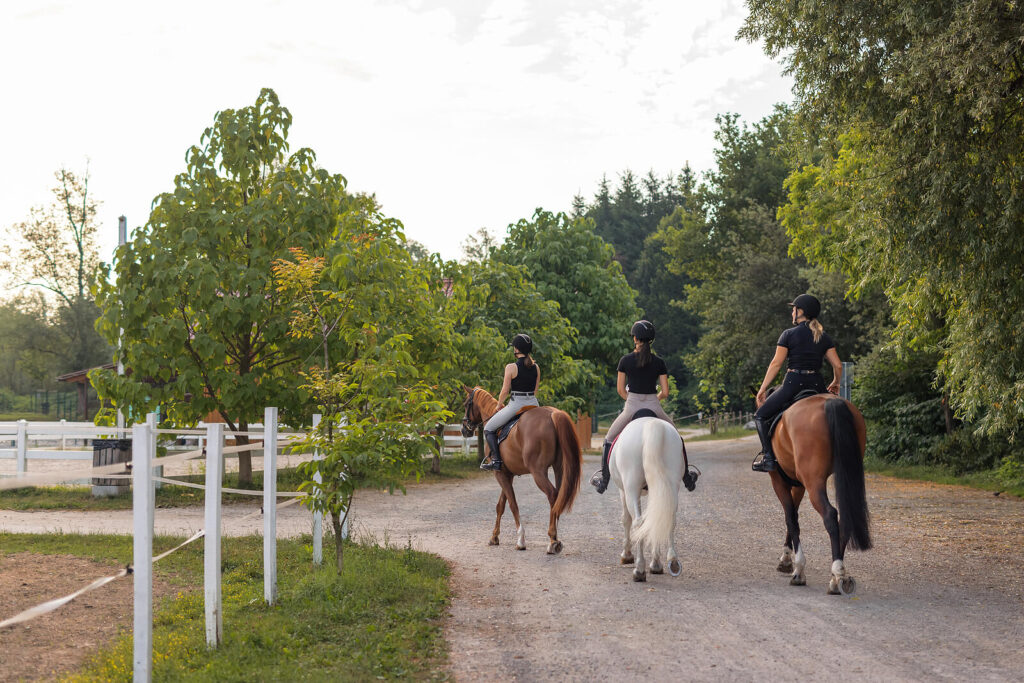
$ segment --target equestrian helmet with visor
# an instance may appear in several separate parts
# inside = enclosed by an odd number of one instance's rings
[[[516,350],[524,354],[531,354],[533,347],[533,343],[531,337],[523,332],[515,336],[512,342],[512,347]]]
[[[633,324],[631,331],[631,335],[642,342],[649,342],[654,340],[655,336],[655,328],[653,324],[646,320],[639,320]]]
[[[801,309],[807,319],[814,319],[818,317],[821,311],[821,305],[819,300],[814,296],[807,294],[801,294],[794,299],[790,304],[790,306]]]

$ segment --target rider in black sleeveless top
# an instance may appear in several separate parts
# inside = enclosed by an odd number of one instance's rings
[[[502,464],[497,439],[497,431],[507,423],[525,406],[539,406],[535,394],[539,385],[539,368],[530,355],[533,348],[532,340],[529,335],[522,333],[515,336],[511,344],[515,362],[505,365],[502,387],[497,398],[499,404],[504,403],[506,397],[510,399],[508,403],[490,418],[484,426],[484,435],[490,450],[490,460],[480,464],[481,469],[500,471]]]
[[[769,366],[757,396],[757,409],[754,420],[761,442],[762,450],[752,465],[752,470],[765,472],[775,470],[777,465],[768,434],[768,427],[772,419],[800,392],[806,389],[814,389],[820,393],[829,392],[838,394],[842,367],[834,343],[817,320],[821,307],[819,301],[811,295],[803,294],[792,301],[792,319],[795,326],[784,331],[779,337],[775,355]],[[767,389],[787,359],[788,368],[783,384],[767,397]],[[831,385],[826,389],[820,370],[824,359],[828,360],[834,371],[834,379]]]

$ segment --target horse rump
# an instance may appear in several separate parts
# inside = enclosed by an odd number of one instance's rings
[[[678,505],[678,494],[682,473],[682,460],[681,443],[674,428],[668,422],[655,418],[646,420],[642,425],[642,449],[641,453],[644,477],[648,488],[648,503],[642,516],[633,530],[632,535],[635,543],[643,543],[655,555],[671,546]]]

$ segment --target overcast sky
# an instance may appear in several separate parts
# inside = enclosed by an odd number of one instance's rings
[[[536,207],[568,211],[575,193],[591,198],[603,173],[616,183],[621,170],[675,172],[686,162],[702,173],[713,163],[715,115],[732,110],[751,123],[769,112],[774,103],[789,100],[790,82],[758,46],[734,40],[746,11],[739,0],[580,0],[444,0],[349,2],[179,0],[173,3],[127,2],[0,2],[0,57],[3,63],[0,114],[6,161],[0,168],[0,229],[25,218],[30,207],[48,201],[56,168],[90,169],[94,196],[101,201],[103,258],[116,242],[117,216],[126,213],[131,230],[145,223],[153,196],[173,188],[173,176],[185,169],[184,155],[220,109],[252,105],[261,87],[272,87],[292,113],[291,147],[311,146],[325,169],[347,176],[351,189],[375,193],[387,213],[405,223],[407,235],[448,258],[460,257],[462,240],[482,226],[503,235],[507,225],[531,214]]]

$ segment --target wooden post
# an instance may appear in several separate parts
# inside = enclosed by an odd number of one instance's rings
[[[26,472],[27,448],[27,421],[23,419],[17,421],[16,450],[16,471],[19,476]]]
[[[313,513],[312,529],[313,551],[313,560],[314,564],[320,566],[322,562],[323,512],[316,510]],[[312,417],[312,425],[314,430],[318,426],[322,418],[321,414],[314,414]],[[322,482],[321,474],[318,470],[314,475],[313,480],[318,484]],[[313,457],[314,460],[320,460],[323,456],[318,452],[314,452]]]
[[[263,482],[264,536],[264,597],[268,605],[273,605],[276,600],[277,565],[276,560],[276,508],[277,486],[276,478],[277,470],[278,426],[278,407],[265,407],[263,444],[264,454],[263,467],[264,471]]]
[[[223,457],[223,423],[213,423],[207,426],[207,438],[204,543],[204,597],[206,641],[209,648],[216,648],[223,638],[221,586],[221,490],[224,466]]]
[[[152,551],[154,524],[154,503],[150,469],[151,463],[149,425],[137,424],[132,427],[133,457],[132,477],[133,487],[133,570],[134,592],[133,659],[133,679],[137,682],[149,683],[152,676],[152,607],[153,597],[152,574]]]
[[[432,455],[431,473],[438,474],[441,472],[441,456],[443,452],[445,440],[445,424],[440,424],[435,427],[435,436],[437,443],[437,452]]]

